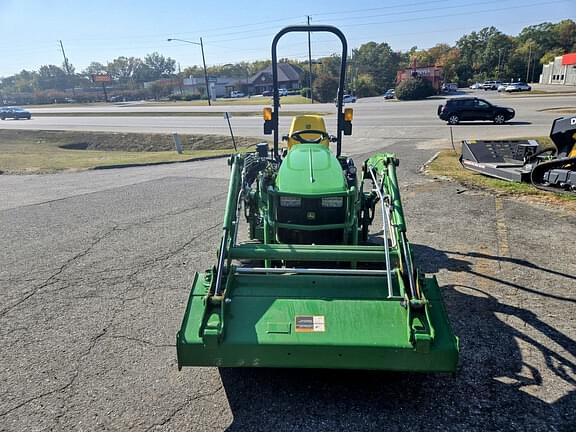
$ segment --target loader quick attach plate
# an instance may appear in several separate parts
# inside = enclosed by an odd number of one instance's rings
[[[202,273],[195,280],[181,328],[177,336],[178,366],[261,367],[372,369],[430,372],[451,372],[456,369],[458,354],[458,341],[449,325],[436,280],[431,278],[425,280],[424,293],[429,302],[427,307],[415,312],[398,298],[388,298],[389,293],[384,278],[371,276],[340,276],[336,278],[326,275],[236,274],[228,288],[231,294],[224,303],[224,312],[216,318],[212,312],[205,313],[207,287]],[[217,336],[210,331],[217,328]]]
[[[518,182],[530,180],[530,173],[533,165],[526,165],[524,161],[539,150],[539,144],[533,140],[500,140],[482,141],[462,141],[462,154],[460,161],[464,168],[490,176],[505,180]]]

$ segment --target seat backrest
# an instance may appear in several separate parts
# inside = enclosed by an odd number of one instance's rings
[[[288,148],[289,152],[293,145],[297,145],[300,143],[291,137],[294,132],[309,130],[313,130],[326,132],[326,128],[324,118],[318,115],[300,115],[293,117],[288,137]],[[304,133],[300,135],[305,139],[315,140],[319,138],[319,134],[311,132],[310,134]],[[318,144],[329,147],[329,138],[325,138]]]

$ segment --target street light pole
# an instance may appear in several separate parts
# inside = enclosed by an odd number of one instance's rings
[[[211,106],[211,97],[208,78],[206,65],[204,51],[202,38],[200,38],[200,43],[176,38],[170,38],[166,40],[169,41],[178,41],[191,44],[198,45],[201,47],[204,74],[206,90],[208,102],[208,105]]]

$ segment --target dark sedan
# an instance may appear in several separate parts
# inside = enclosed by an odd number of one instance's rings
[[[453,125],[457,124],[461,121],[474,121],[478,120],[491,121],[497,124],[502,124],[515,117],[515,111],[511,108],[497,106],[490,103],[485,100],[473,97],[468,97],[464,98],[458,98],[448,99],[445,105],[438,106],[438,114],[439,118]]]
[[[2,107],[0,110],[0,120],[4,120],[8,118],[17,119],[31,119],[31,114],[30,112],[19,107]]]

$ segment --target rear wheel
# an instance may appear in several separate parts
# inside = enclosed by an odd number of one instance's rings
[[[452,125],[455,125],[459,123],[460,119],[460,117],[456,114],[451,114],[448,118],[448,123]]]
[[[496,114],[493,119],[494,123],[500,125],[505,123],[506,119],[504,115],[502,114]]]

